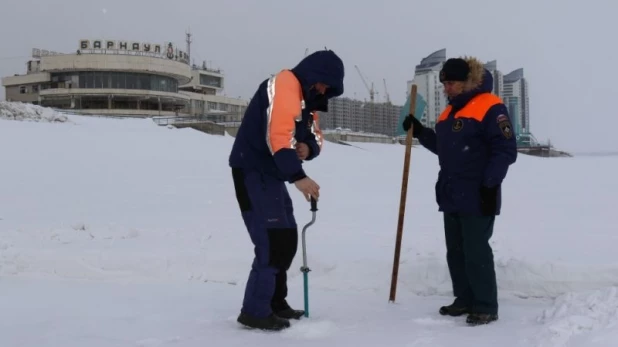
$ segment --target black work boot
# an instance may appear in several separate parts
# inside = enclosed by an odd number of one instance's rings
[[[271,306],[273,311],[277,316],[288,319],[299,319],[305,314],[305,310],[296,310],[290,307],[286,300],[281,301],[283,302],[273,303]]]
[[[470,313],[470,308],[467,306],[462,305],[455,303],[452,304],[447,306],[442,306],[438,312],[442,315],[447,315],[455,317]]]
[[[249,315],[245,313],[241,313],[237,318],[237,322],[249,328],[261,329],[262,330],[279,331],[290,327],[290,324],[288,320],[277,316],[278,315],[272,314],[265,318],[257,318]]]
[[[479,325],[488,324],[499,319],[497,314],[477,313],[472,313],[468,315],[466,322],[469,325],[474,326]]]

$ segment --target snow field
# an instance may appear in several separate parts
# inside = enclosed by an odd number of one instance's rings
[[[520,155],[504,183],[503,213],[497,220],[493,241],[501,302],[501,321],[487,327],[481,337],[458,320],[437,316],[437,307],[450,301],[450,281],[445,260],[442,221],[433,197],[438,168],[436,156],[421,148],[413,148],[396,305],[387,304],[396,229],[404,149],[402,145],[354,144],[362,149],[326,142],[323,154],[314,162],[306,163],[306,170],[322,187],[316,224],[309,228],[307,238],[312,312],[316,318],[300,322],[283,334],[241,334],[235,324],[253,251],[237,208],[227,158],[233,138],[206,135],[191,129],[172,129],[155,125],[151,120],[95,118],[60,114],[48,109],[6,102],[0,104],[0,156],[3,160],[0,175],[0,287],[7,291],[0,303],[15,319],[0,319],[0,337],[34,346],[47,336],[15,329],[16,322],[41,325],[60,343],[99,345],[198,345],[214,336],[221,345],[236,345],[255,337],[256,346],[288,343],[374,345],[380,340],[387,345],[439,345],[458,341],[462,345],[494,342],[507,346],[607,345],[616,340],[616,287],[618,268],[613,248],[617,237],[610,209],[618,189],[614,175],[618,162],[615,157],[559,158],[546,159]],[[291,300],[296,306],[302,306],[301,247],[289,273]],[[310,220],[309,204],[289,185],[299,228]],[[126,319],[141,328],[135,331],[116,319]],[[97,313],[91,325],[82,321],[85,314]],[[52,313],[66,308],[73,318]],[[43,284],[52,301],[46,299],[37,283]],[[42,311],[39,318],[33,318],[29,310]],[[63,323],[62,333],[52,333]],[[95,304],[88,293],[98,295]]]

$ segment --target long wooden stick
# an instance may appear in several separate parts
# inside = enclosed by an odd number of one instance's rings
[[[408,180],[410,163],[411,150],[413,138],[412,136],[413,130],[413,126],[411,126],[407,133],[406,139],[404,163],[400,202],[400,206],[398,220],[397,231],[391,282],[389,302],[394,302],[395,301],[400,255],[403,232],[404,217],[406,204]],[[410,103],[409,114],[414,115],[416,107],[416,101],[417,87],[414,83],[411,88],[410,97]]]

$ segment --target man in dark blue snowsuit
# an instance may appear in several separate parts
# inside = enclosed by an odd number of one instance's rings
[[[244,222],[254,246],[255,256],[247,283],[243,304],[238,320],[244,326],[268,330],[280,330],[290,326],[289,319],[299,319],[305,311],[292,309],[287,302],[287,272],[296,254],[298,241],[298,231],[293,212],[293,206],[285,182],[294,184],[308,200],[319,197],[319,185],[306,175],[302,166],[303,160],[312,160],[320,154],[322,143],[316,111],[326,111],[329,99],[343,94],[344,64],[336,54],[329,50],[322,50],[307,56],[294,69],[285,69],[260,84],[246,111],[236,137],[229,159],[238,202]]]
[[[498,319],[497,285],[493,259],[493,251],[489,244],[496,216],[500,214],[501,204],[501,185],[506,176],[509,166],[516,161],[517,151],[515,138],[506,106],[499,97],[491,93],[493,88],[493,77],[476,58],[455,58],[446,61],[440,73],[440,80],[444,85],[449,104],[438,119],[434,130],[424,127],[412,114],[405,119],[403,126],[406,131],[412,126],[413,135],[427,149],[438,155],[440,170],[435,188],[439,210],[443,212],[448,266],[456,299],[452,305],[440,307],[440,314],[456,316],[468,313],[467,322],[472,325],[489,323]]]

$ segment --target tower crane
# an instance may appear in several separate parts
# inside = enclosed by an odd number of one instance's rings
[[[384,77],[383,80],[384,88],[386,104],[385,106],[386,110],[383,114],[384,116],[384,122],[386,129],[385,129],[388,135],[394,135],[396,127],[395,125],[396,121],[393,115],[393,109],[389,93],[387,89],[386,79]]]
[[[386,102],[389,104],[391,103],[390,96],[387,89],[387,86],[385,78],[383,78],[384,87],[385,93]]]
[[[374,100],[376,92],[375,91],[373,81],[371,84],[371,88],[357,65],[354,66],[357,71],[369,93],[370,99],[370,132],[371,132],[375,131],[374,127],[375,111],[374,104]]]

